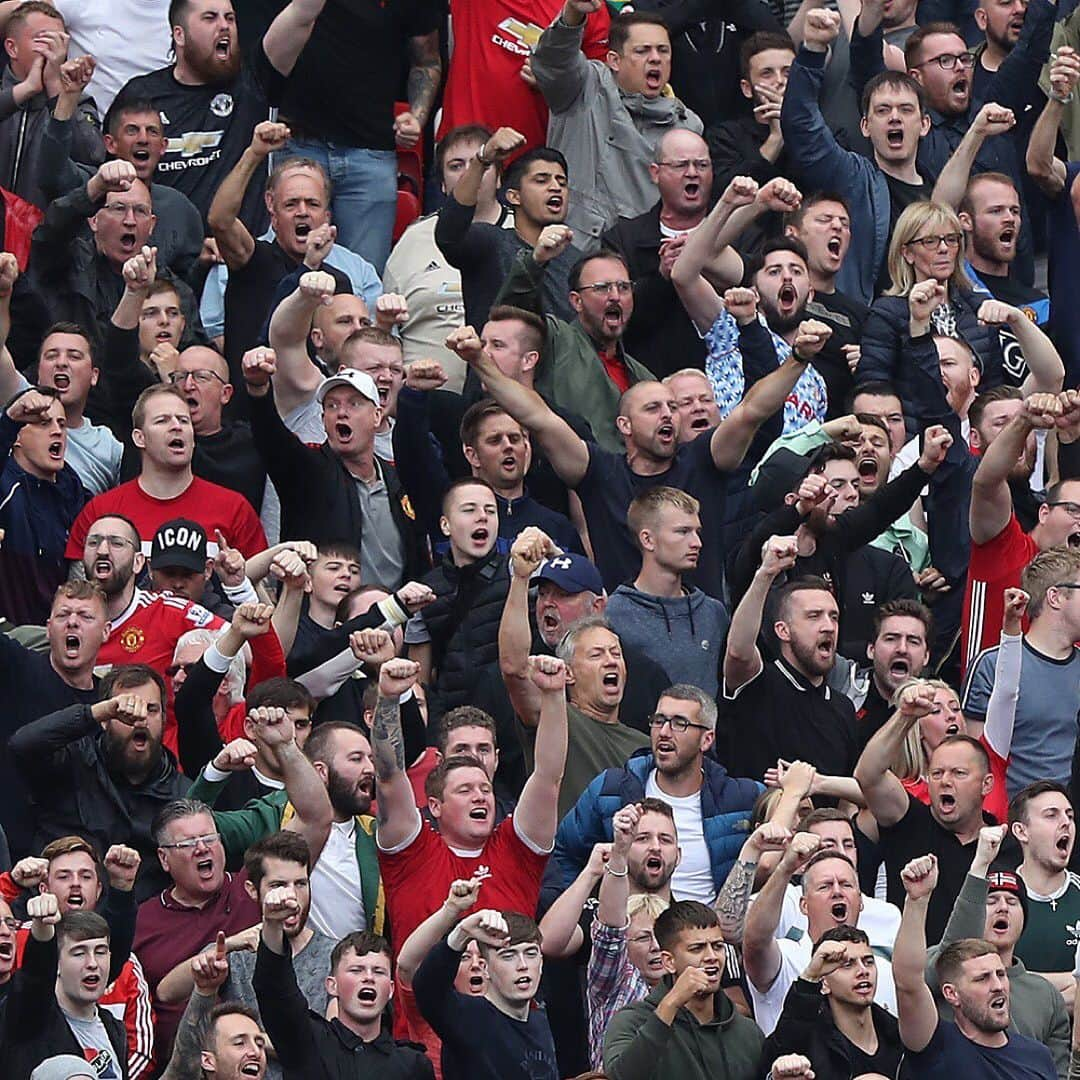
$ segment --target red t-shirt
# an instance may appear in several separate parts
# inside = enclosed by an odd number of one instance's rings
[[[966,675],[968,663],[983,650],[997,645],[1000,637],[1004,607],[1004,593],[1007,588],[1019,587],[1022,570],[1040,551],[1030,534],[1024,533],[1014,512],[1005,527],[998,535],[983,544],[973,543],[967,578],[962,617],[961,642],[961,668]]]
[[[194,476],[191,484],[182,494],[171,499],[157,499],[144,492],[136,478],[96,496],[87,503],[72,525],[65,553],[66,559],[81,560],[86,537],[92,524],[102,516],[115,513],[129,518],[138,529],[143,543],[143,553],[149,556],[153,537],[160,525],[177,518],[186,518],[200,524],[207,533],[209,554],[217,553],[216,530],[220,529],[228,543],[249,558],[268,546],[261,524],[249,502],[237,492]]]
[[[393,930],[395,953],[418,926],[441,907],[454,880],[476,877],[482,881],[476,909],[493,909],[518,912],[533,916],[538,904],[541,881],[549,854],[536,852],[519,836],[512,814],[499,823],[482,849],[475,853],[459,853],[451,849],[429,823],[423,821],[416,837],[402,849],[391,853],[379,848],[378,856],[386,899],[388,921]],[[403,999],[404,1007],[395,1014],[395,1034],[422,1030],[423,1017]]]
[[[443,99],[443,115],[437,138],[441,140],[450,129],[465,124],[484,124],[492,130],[508,125],[526,137],[526,148],[545,145],[549,110],[541,93],[527,85],[520,77],[520,70],[544,31],[562,11],[562,0],[452,0],[451,9],[454,44]],[[587,58],[604,60],[610,16],[604,4],[587,19],[582,48]]]
[[[182,634],[193,629],[217,629],[226,625],[225,621],[202,606],[174,595],[153,593],[136,588],[130,607],[110,624],[109,636],[98,654],[98,666],[140,663],[148,665],[163,675],[172,661],[176,643]]]
[[[610,355],[599,351],[599,356],[607,375],[619,390],[621,395],[629,389],[631,384],[629,370],[623,358],[616,353]]]

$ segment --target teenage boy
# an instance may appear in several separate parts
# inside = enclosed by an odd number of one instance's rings
[[[551,1031],[544,1008],[535,1004],[543,962],[540,930],[531,917],[513,912],[502,913],[491,909],[476,911],[451,930],[448,936],[431,950],[414,975],[413,987],[419,1009],[443,1041],[442,1069],[444,1080],[557,1080],[559,1074]],[[487,966],[488,984],[483,997],[459,993],[453,986],[465,949],[475,939]]]

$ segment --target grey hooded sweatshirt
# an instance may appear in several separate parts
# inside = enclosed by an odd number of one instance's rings
[[[673,683],[689,683],[715,697],[719,689],[718,673],[730,617],[723,603],[696,588],[685,590],[681,596],[672,598],[649,595],[628,584],[618,587],[609,599],[605,613],[623,643],[634,645],[661,666]]]

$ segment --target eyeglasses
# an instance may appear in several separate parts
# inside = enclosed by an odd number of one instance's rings
[[[209,384],[216,379],[224,385],[227,381],[211,369],[198,369],[191,372],[173,371],[168,374],[168,382],[173,385],[179,385],[183,383],[190,377],[203,386]]]
[[[1080,590],[1080,583],[1075,583],[1059,582],[1050,587],[1058,589],[1071,590]]]
[[[215,833],[203,835],[186,839],[173,843],[165,843],[157,845],[161,848],[166,849],[176,849],[184,851],[188,851],[193,850],[200,846],[211,846],[220,840],[220,833]]]
[[[152,215],[152,211],[151,207],[141,204],[130,205],[122,203],[108,203],[101,208],[108,213],[120,217],[126,216],[129,211],[133,213],[136,218],[147,219]]]
[[[195,665],[195,662],[187,662],[189,663],[172,664],[165,669],[165,674],[172,679],[181,669],[187,676]]]
[[[131,539],[116,535],[90,534],[85,538],[84,548],[95,549],[100,547],[103,543],[107,543],[108,547],[115,551],[123,550],[126,547],[136,547],[135,543]]]
[[[1045,503],[1049,507],[1062,507],[1068,515],[1075,519],[1080,520],[1080,504],[1070,501],[1056,501]]]
[[[927,250],[934,250],[944,243],[948,249],[959,248],[963,237],[961,233],[951,233],[938,235],[915,238],[907,242],[905,246],[911,246],[918,245]]]
[[[614,288],[620,296],[628,295],[633,289],[635,282],[628,280],[617,280],[619,281],[601,282],[589,285],[580,285],[576,291],[583,293],[590,292],[597,296],[608,295]]]
[[[913,66],[919,67],[935,63],[945,70],[953,70],[958,64],[964,68],[970,68],[974,66],[976,57],[970,50],[959,54],[944,54],[931,58]]]
[[[687,172],[691,165],[698,171],[704,171],[711,168],[711,160],[707,158],[702,159],[684,159],[673,161],[658,161],[656,165],[669,168],[677,172]]]
[[[649,717],[649,726],[660,731],[666,724],[670,726],[673,732],[685,732],[691,728],[703,730],[711,730],[705,725],[691,722],[685,718],[677,716],[671,717],[660,713],[656,713]]]

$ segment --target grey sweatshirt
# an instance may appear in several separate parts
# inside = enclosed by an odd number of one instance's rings
[[[675,598],[648,595],[627,583],[618,587],[609,599],[605,613],[623,643],[636,646],[664,669],[672,683],[689,683],[715,697],[719,689],[718,671],[730,618],[724,603],[694,588]]]

